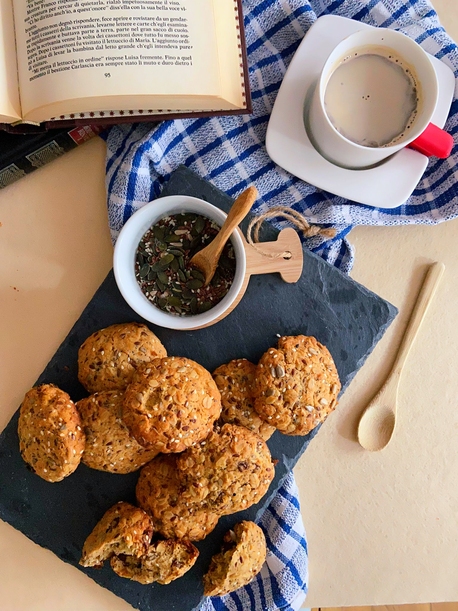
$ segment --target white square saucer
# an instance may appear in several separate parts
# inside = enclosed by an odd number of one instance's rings
[[[312,145],[304,125],[304,105],[317,81],[321,69],[334,46],[350,34],[370,26],[344,17],[329,15],[319,18],[308,31],[296,52],[285,75],[272,111],[266,134],[266,148],[271,159],[280,166],[297,177],[321,189],[356,202],[379,208],[394,208],[403,204],[413,192],[428,164],[428,157],[408,148],[403,149],[376,167],[362,170],[351,170],[342,168],[326,160]],[[439,100],[431,122],[441,127],[445,125],[454,95],[455,79],[453,72],[437,58],[430,56],[439,80]]]

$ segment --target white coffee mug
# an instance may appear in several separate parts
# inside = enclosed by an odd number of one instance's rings
[[[435,70],[426,52],[414,41],[402,33],[384,28],[374,28],[369,30],[361,30],[347,37],[335,47],[325,63],[312,96],[309,108],[305,115],[306,127],[313,144],[323,156],[336,165],[352,169],[362,169],[374,166],[403,148],[409,146],[427,155],[448,156],[453,145],[453,138],[448,134],[430,122],[435,110],[438,98],[438,82]],[[401,58],[401,64],[415,82],[416,106],[409,126],[386,144],[367,146],[349,138],[338,130],[329,116],[325,101],[326,91],[331,77],[343,62],[350,61],[358,55],[377,54],[377,50],[386,59],[392,57]]]

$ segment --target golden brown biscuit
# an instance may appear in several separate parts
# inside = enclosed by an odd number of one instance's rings
[[[166,356],[166,350],[154,333],[144,324],[134,322],[111,325],[94,333],[86,339],[79,349],[78,354],[78,378],[80,382],[89,393],[93,393],[106,390],[125,389],[137,367],[149,362],[156,357]]]
[[[184,484],[180,479],[176,464],[176,454],[161,454],[149,463],[141,470],[136,489],[136,495],[139,506],[152,516],[156,531],[166,538],[188,539],[192,541],[202,540],[214,529],[220,516],[204,508],[199,502],[194,503],[183,499]]]
[[[260,571],[265,561],[267,552],[265,537],[263,531],[254,522],[242,521],[234,526],[233,530],[227,532],[224,537],[222,549],[220,553],[212,557],[209,569],[203,578],[204,582],[204,596],[221,596],[232,592],[249,583]]]
[[[220,413],[221,409],[220,393],[210,373],[195,361],[182,357],[155,358],[149,364],[136,372],[125,393],[123,419],[132,434],[142,446],[149,448],[154,448],[165,453],[180,452],[207,437]]]
[[[146,553],[150,543],[153,531],[153,524],[150,517],[143,510],[125,502],[119,502],[110,508],[96,525],[84,543],[82,554],[79,564],[86,567],[101,567],[105,560],[116,554],[124,554],[138,557]]]
[[[284,434],[293,435],[306,435],[325,419],[334,410],[337,403],[337,397],[341,387],[337,370],[331,355],[326,347],[321,344],[313,337],[300,336],[286,336],[279,339],[277,349],[271,348],[261,358],[258,364],[253,389],[255,409],[261,418],[273,425]]]
[[[156,450],[147,450],[136,441],[130,434],[121,417],[124,394],[123,391],[114,390],[96,393],[77,402],[76,406],[81,416],[83,430],[86,435],[86,441],[85,450],[82,456],[82,462],[91,468],[112,473],[126,474],[137,470],[158,455]]]
[[[80,416],[73,402],[67,393],[52,384],[44,384],[33,388],[27,392],[21,405],[18,426],[18,432],[21,455],[25,462],[29,464],[35,473],[48,482],[56,482],[60,481],[75,471],[81,460],[85,445],[85,436],[81,426]]]
[[[229,423],[244,426],[260,435],[264,440],[268,440],[276,429],[260,418],[254,408],[252,389],[257,366],[246,359],[235,359],[217,368],[213,373],[213,377],[221,394],[222,409],[220,419],[224,423]]]
[[[225,424],[220,431],[215,431],[203,442],[185,451],[177,457],[177,466],[187,486],[182,496],[196,502],[200,502],[211,511],[223,515],[230,514],[245,509],[258,502],[265,494],[274,476],[274,468],[268,446],[260,436],[244,427],[230,424]]]
[[[118,576],[130,579],[143,584],[150,584],[154,582],[161,584],[168,584],[185,574],[196,562],[199,552],[195,546],[189,541],[184,541],[168,539],[157,541],[151,544],[145,555],[140,558],[135,558],[127,556],[113,556],[110,562],[112,568]]]

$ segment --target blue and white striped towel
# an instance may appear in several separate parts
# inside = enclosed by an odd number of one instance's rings
[[[457,151],[447,160],[430,160],[426,173],[408,201],[397,209],[378,209],[356,204],[318,189],[292,176],[271,162],[265,148],[265,135],[270,113],[287,67],[304,35],[318,17],[325,14],[335,14],[362,21],[370,25],[399,29],[417,41],[427,51],[443,61],[458,75],[458,48],[441,26],[429,0],[242,0],[254,112],[249,116],[167,121],[160,124],[140,124],[113,126],[106,136],[108,149],[106,172],[110,228],[114,242],[124,223],[134,211],[160,194],[162,185],[179,165],[184,164],[228,194],[234,197],[250,184],[255,184],[259,193],[255,212],[262,212],[276,205],[289,206],[304,214],[311,223],[323,224],[337,228],[336,239],[325,241],[319,235],[306,241],[309,248],[348,274],[352,266],[354,254],[346,236],[354,225],[435,224],[458,216]],[[264,610],[301,608],[307,588],[307,550],[294,479],[290,476],[261,520],[270,542],[267,566],[253,584],[221,599],[207,599],[204,611],[243,609]],[[455,97],[446,128],[457,140],[458,102]]]

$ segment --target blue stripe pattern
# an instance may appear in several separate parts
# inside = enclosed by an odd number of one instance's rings
[[[309,222],[336,227],[336,238],[327,241],[318,236],[308,239],[305,246],[348,274],[353,265],[354,253],[347,236],[355,225],[381,225],[434,224],[458,217],[457,146],[447,160],[430,160],[427,170],[412,195],[403,205],[393,209],[379,209],[357,204],[318,189],[294,177],[270,161],[265,148],[265,136],[269,117],[285,72],[303,37],[319,16],[330,14],[345,16],[373,26],[395,28],[415,39],[423,48],[447,64],[458,78],[458,48],[442,27],[429,0],[242,0],[243,6],[253,112],[250,116],[191,119],[115,126],[106,133],[107,147],[106,178],[110,229],[114,242],[123,225],[133,212],[159,195],[164,183],[178,166],[183,164],[233,197],[251,184],[256,184],[259,192],[255,212],[262,212],[276,205],[288,206],[304,214]],[[280,609],[286,611],[299,609],[304,600],[308,582],[307,546],[294,479],[290,474],[259,522],[266,534],[269,549],[267,562],[257,579],[234,594],[204,601],[203,611],[243,610],[266,611]],[[446,128],[458,142],[458,99],[454,99]],[[281,228],[287,223],[273,220],[276,227]]]

